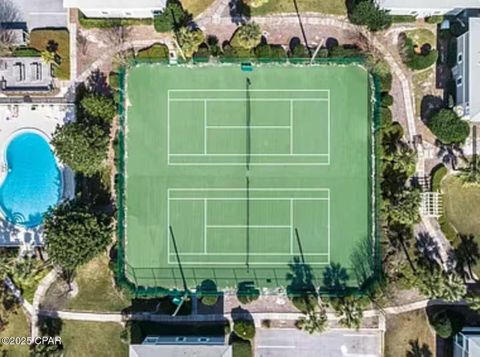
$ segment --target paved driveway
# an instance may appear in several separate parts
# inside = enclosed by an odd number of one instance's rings
[[[63,0],[12,0],[21,13],[22,20],[26,22],[29,31],[35,28],[58,27],[66,27],[68,18],[67,10],[63,6]]]
[[[264,357],[354,357],[377,357],[381,356],[381,332],[373,330],[361,330],[357,332],[352,330],[332,330],[313,336],[295,329],[257,329],[255,340],[255,356]]]

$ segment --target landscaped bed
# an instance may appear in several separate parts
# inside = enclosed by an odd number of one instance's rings
[[[347,15],[346,1],[342,0],[318,1],[320,0],[297,0],[298,12],[314,12],[337,15]],[[271,13],[295,13],[297,10],[295,7],[295,2],[291,0],[270,0],[268,3],[256,8],[250,6],[250,11],[252,16],[263,15]],[[251,3],[251,0],[246,0],[247,5]]]
[[[204,11],[212,4],[214,0],[182,0],[181,2],[184,9],[190,13],[195,17]]]
[[[414,354],[407,354],[413,352],[416,345],[424,351],[430,351],[432,356],[435,351],[435,335],[432,331],[429,325],[426,314],[424,310],[418,310],[397,315],[388,315],[385,338],[385,357],[409,356]],[[421,356],[429,355],[426,353]]]
[[[41,52],[54,49],[57,56],[56,62],[53,66],[53,70],[54,76],[61,80],[66,80],[70,79],[70,55],[69,32],[65,29],[40,29],[36,30],[32,30],[30,34],[30,39],[29,46]]]
[[[480,215],[477,213],[480,212],[480,186],[473,185],[469,186],[463,185],[460,179],[451,175],[443,180],[441,186],[443,194],[445,214],[447,218],[457,230],[461,234],[466,234],[480,235]]]

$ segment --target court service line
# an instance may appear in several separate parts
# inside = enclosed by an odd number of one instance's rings
[[[329,156],[329,154],[312,154],[308,153],[304,154],[291,154],[285,153],[287,154],[265,153],[251,153],[250,155],[243,153],[227,153],[223,154],[213,153],[206,154],[198,153],[174,153],[169,155],[172,156],[186,157],[191,156],[215,156],[219,157],[226,156],[224,157],[233,156],[273,156],[285,156],[283,157],[298,156],[308,157],[315,156],[320,156],[324,157],[325,156]],[[244,129],[248,127],[243,127],[243,129]]]

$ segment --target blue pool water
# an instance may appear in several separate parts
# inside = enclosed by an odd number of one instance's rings
[[[0,187],[0,208],[9,222],[31,228],[41,224],[43,220],[43,214],[60,200],[62,187],[61,174],[56,162],[55,157],[47,141],[41,136],[32,132],[27,132],[15,136],[10,142],[6,150],[6,157],[8,173]]]

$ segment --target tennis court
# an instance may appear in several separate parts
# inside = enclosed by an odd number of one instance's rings
[[[370,210],[371,180],[370,102],[368,73],[359,66],[285,66],[267,65],[255,66],[253,72],[243,72],[239,65],[193,67],[154,65],[136,65],[127,73],[126,168],[126,276],[136,284],[145,286],[180,287],[185,282],[193,288],[206,279],[213,279],[219,287],[233,287],[242,281],[253,281],[260,287],[279,287],[287,284],[287,275],[293,262],[310,266],[320,280],[321,272],[329,263],[338,263],[351,270],[350,256],[356,245],[371,235],[371,214]]]

